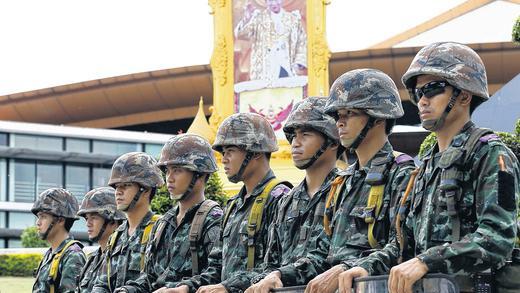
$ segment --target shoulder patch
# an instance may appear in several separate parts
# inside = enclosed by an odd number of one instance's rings
[[[210,211],[209,215],[215,218],[222,217],[224,213],[222,209],[218,208],[214,208]]]
[[[410,161],[414,161],[412,157],[406,154],[402,154],[395,158],[395,162],[398,164],[402,164]]]
[[[481,137],[479,140],[480,142],[485,143],[489,141],[499,141],[500,139],[500,138],[497,134],[493,133],[486,135]]]
[[[289,193],[291,189],[285,185],[284,184],[280,184],[273,188],[273,189],[271,192],[271,196],[275,198],[277,198],[284,194],[285,194]]]

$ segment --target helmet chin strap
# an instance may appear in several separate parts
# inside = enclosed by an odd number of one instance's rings
[[[104,219],[104,222],[100,230],[96,236],[88,239],[91,240],[93,242],[97,242],[102,236],[105,231],[109,221],[110,220]]]
[[[138,191],[134,196],[133,200],[131,202],[126,208],[122,209],[122,211],[126,212],[133,208],[136,204],[140,198],[142,194],[145,190],[145,188],[141,186],[140,187]]]
[[[180,198],[178,198],[176,199],[180,201],[188,197],[188,195],[192,193],[194,185],[195,185],[197,180],[202,176],[202,174],[198,172],[193,172],[192,178],[188,187],[184,193],[182,194]]]
[[[238,183],[242,178],[243,173],[245,170],[245,169],[254,155],[255,154],[254,152],[250,152],[248,151],[240,167],[239,171],[235,174],[231,176],[228,177],[228,180],[233,183]]]
[[[444,125],[446,117],[453,108],[455,104],[457,98],[461,92],[458,88],[454,88],[452,96],[450,98],[449,102],[445,108],[444,112],[442,114],[438,119],[434,119],[426,120],[422,121],[421,124],[425,129],[431,131],[435,131],[439,129]]]
[[[52,221],[44,233],[40,235],[40,237],[42,240],[46,240],[51,230],[54,226],[56,222],[56,219],[57,217],[53,215],[53,219]]]
[[[326,150],[330,145],[331,144],[329,139],[327,137],[325,141],[321,146],[320,149],[304,164],[300,166],[301,165],[295,165],[297,168],[303,170],[308,168],[317,161],[317,160]]]
[[[354,141],[350,146],[344,146],[350,151],[348,152],[352,153],[358,148],[361,143],[365,138],[368,132],[373,126],[375,123],[376,119],[373,117],[369,116],[369,118],[367,122],[364,127]]]

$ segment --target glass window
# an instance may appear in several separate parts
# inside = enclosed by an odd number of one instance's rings
[[[6,228],[6,220],[5,222],[6,216],[6,212],[0,212],[0,228]]]
[[[9,180],[10,192],[10,201],[23,202],[34,202],[35,198],[36,176],[36,164],[33,162],[22,161],[16,160],[12,160],[10,166],[10,173],[11,175]]]
[[[17,212],[9,212],[9,227],[7,228],[14,229],[24,229],[28,227],[34,226],[36,221],[36,217],[31,213]]]
[[[62,183],[63,183],[62,165],[58,164],[38,163],[37,166],[37,195],[44,191],[50,188],[58,188],[63,187]]]
[[[8,248],[22,248],[22,244],[20,239],[9,239],[8,242]]]
[[[98,154],[115,155],[119,155],[130,152],[141,151],[141,145],[136,143],[117,142],[103,141],[93,141],[93,153]]]
[[[102,187],[107,186],[111,173],[111,169],[109,168],[93,168],[92,179],[92,188]]]
[[[6,191],[7,187],[7,173],[6,160],[4,159],[0,159],[0,201],[6,201],[7,199]]]
[[[0,145],[7,146],[8,144],[8,134],[4,133],[0,133]]]
[[[31,135],[15,134],[11,134],[12,144],[13,147],[20,147],[25,148],[42,150],[59,151],[63,150],[62,142],[62,138],[56,137],[37,136]]]
[[[89,153],[90,151],[90,144],[89,140],[81,139],[66,138],[66,151],[71,152],[85,153]]]
[[[145,144],[145,152],[149,154],[155,158],[158,159],[160,155],[163,145],[157,144]]]
[[[90,189],[90,175],[89,168],[86,166],[66,165],[65,171],[66,175],[65,180],[66,183],[65,188],[71,192],[77,199],[80,204],[84,196]]]

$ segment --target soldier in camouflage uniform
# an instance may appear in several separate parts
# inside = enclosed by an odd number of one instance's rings
[[[158,165],[166,174],[166,181],[170,197],[178,203],[163,216],[154,227],[151,234],[152,240],[147,246],[144,270],[138,279],[128,281],[126,285],[116,290],[116,292],[151,292],[158,289],[171,287],[183,278],[198,274],[207,267],[209,254],[220,233],[220,224],[223,212],[216,202],[205,199],[204,190],[210,175],[217,170],[217,163],[210,144],[203,138],[197,135],[189,134],[181,134],[171,138],[163,147]],[[194,232],[201,233],[197,237],[191,236]]]
[[[48,242],[51,247],[45,254],[37,269],[35,277],[36,279],[32,291],[34,293],[75,292],[77,285],[77,277],[85,263],[85,256],[82,250],[83,245],[70,236],[69,232],[73,224],[77,219],[78,204],[76,198],[67,190],[60,188],[52,188],[42,192],[38,197],[33,205],[31,211],[37,218],[36,224],[40,237]]]
[[[111,175],[108,185],[115,188],[115,197],[117,209],[126,213],[127,220],[123,222],[110,237],[108,246],[104,254],[103,272],[99,276],[96,281],[92,292],[112,292],[118,287],[122,286],[129,280],[134,280],[138,278],[144,264],[144,253],[147,241],[146,236],[157,218],[150,209],[150,203],[157,189],[161,187],[164,183],[161,172],[157,165],[156,160],[146,153],[138,152],[132,152],[120,156],[113,164]]]
[[[78,293],[84,293],[91,292],[97,278],[102,271],[103,253],[106,249],[109,237],[122,222],[126,218],[123,212],[117,210],[115,200],[115,190],[111,187],[99,187],[88,192],[85,196],[78,212],[78,216],[84,217],[86,221],[88,230],[89,240],[94,242],[98,242],[99,248],[88,255],[87,262],[82,271],[79,277]]]
[[[339,171],[335,168],[336,158],[343,149],[340,145],[338,131],[334,119],[324,112],[326,98],[320,97],[309,97],[296,104],[289,116],[283,129],[288,140],[291,144],[293,162],[297,168],[306,170],[305,179],[287,195],[281,198],[276,218],[270,227],[269,243],[263,268],[264,272],[252,279],[252,283],[257,283],[249,288],[246,293],[260,292],[267,288],[274,288],[277,284],[269,283],[269,278],[264,281],[259,281],[269,273],[281,267],[291,264],[315,248],[319,231],[323,230],[323,218],[325,207],[325,202],[333,180]]]
[[[209,267],[200,274],[180,282],[179,287],[167,292],[193,292],[198,289],[199,293],[210,292],[238,292],[247,289],[250,285],[250,275],[254,269],[259,269],[263,262],[263,257],[267,248],[268,228],[275,215],[278,201],[282,196],[290,191],[289,183],[278,183],[269,165],[270,154],[278,149],[275,134],[269,122],[260,115],[251,113],[237,113],[224,120],[218,130],[216,140],[212,148],[223,154],[222,162],[228,179],[233,182],[243,181],[244,185],[238,194],[229,200],[225,214],[219,243],[215,245],[209,257]],[[255,202],[264,203],[262,210],[254,209]],[[255,223],[249,223],[250,214],[256,214]]]
[[[341,292],[350,292],[352,278],[356,277],[390,272],[389,287],[391,292],[411,292],[411,285],[428,273],[439,272],[453,274],[463,292],[490,292],[484,271],[491,269],[492,277],[496,277],[499,287],[510,286],[504,292],[519,292],[518,275],[512,276],[507,280],[499,280],[501,273],[512,265],[505,262],[511,257],[516,233],[517,202],[520,191],[520,174],[518,162],[512,153],[494,133],[477,128],[471,120],[471,113],[479,104],[489,99],[485,67],[479,56],[471,48],[457,43],[447,42],[428,45],[419,51],[401,80],[410,92],[411,100],[418,106],[423,127],[435,132],[437,136],[437,144],[422,157],[422,163],[414,183],[410,200],[403,202],[402,211],[411,210],[407,215],[403,213],[403,226],[396,224],[401,236],[381,250],[358,262],[358,266],[344,273],[340,279]]]
[[[404,114],[398,92],[394,82],[382,71],[371,69],[360,69],[345,73],[333,83],[325,111],[336,119],[341,144],[351,152],[355,152],[358,159],[336,178],[327,200],[324,229],[319,230],[320,235],[317,240],[316,248],[292,264],[280,268],[270,275],[284,286],[302,285],[308,283],[306,292],[334,292],[338,287],[338,275],[350,266],[349,262],[372,250],[384,247],[390,237],[389,230],[395,214],[396,204],[404,191],[411,172],[414,168],[413,159],[407,155],[395,152],[387,139],[397,119]]]

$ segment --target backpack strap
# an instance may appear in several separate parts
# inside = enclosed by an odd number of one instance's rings
[[[208,199],[203,202],[199,207],[192,221],[190,229],[188,238],[190,243],[190,247],[192,263],[192,271],[193,275],[197,275],[201,272],[199,270],[198,247],[198,242],[200,241],[203,231],[203,225],[206,218],[209,213],[214,207],[218,207],[220,205],[216,202]]]
[[[328,195],[325,204],[325,208],[323,222],[324,229],[326,234],[330,237],[332,234],[331,224],[333,215],[336,211],[337,207],[337,201],[342,188],[346,180],[346,176],[337,176],[333,181]],[[331,210],[331,206],[332,208],[334,210]]]
[[[56,289],[55,287],[58,285],[57,280],[58,275],[59,265],[64,253],[65,253],[68,248],[74,244],[78,244],[81,248],[84,247],[82,243],[76,240],[69,240],[61,250],[52,256],[51,264],[49,273],[50,287],[50,293],[54,293]]]
[[[438,188],[443,192],[446,198],[447,211],[452,221],[452,241],[454,242],[460,240],[461,225],[458,213],[457,204],[460,199],[462,191],[462,183],[464,179],[464,164],[474,152],[475,147],[480,143],[487,142],[487,139],[480,139],[492,134],[494,134],[492,130],[485,128],[474,128],[471,133],[468,139],[464,141],[454,141],[450,147],[443,153],[439,162],[439,166],[442,170],[441,175],[441,180]]]
[[[222,220],[221,228],[222,232],[223,232],[226,225],[228,221],[230,215],[233,209],[236,204],[236,197],[232,198],[228,201],[228,202],[224,216]]]
[[[151,231],[154,225],[161,217],[161,215],[154,214],[149,222],[146,226],[143,232],[143,234],[141,238],[141,249],[140,247],[141,252],[140,267],[143,271],[145,262],[144,263],[145,258],[145,254],[146,246],[150,238]]]
[[[262,193],[257,196],[254,201],[249,216],[247,229],[248,237],[248,249],[247,266],[247,270],[251,270],[254,268],[255,260],[255,251],[256,247],[255,243],[257,233],[260,229],[262,221],[262,218],[264,207],[272,190],[278,185],[283,182],[273,177],[266,185]]]

